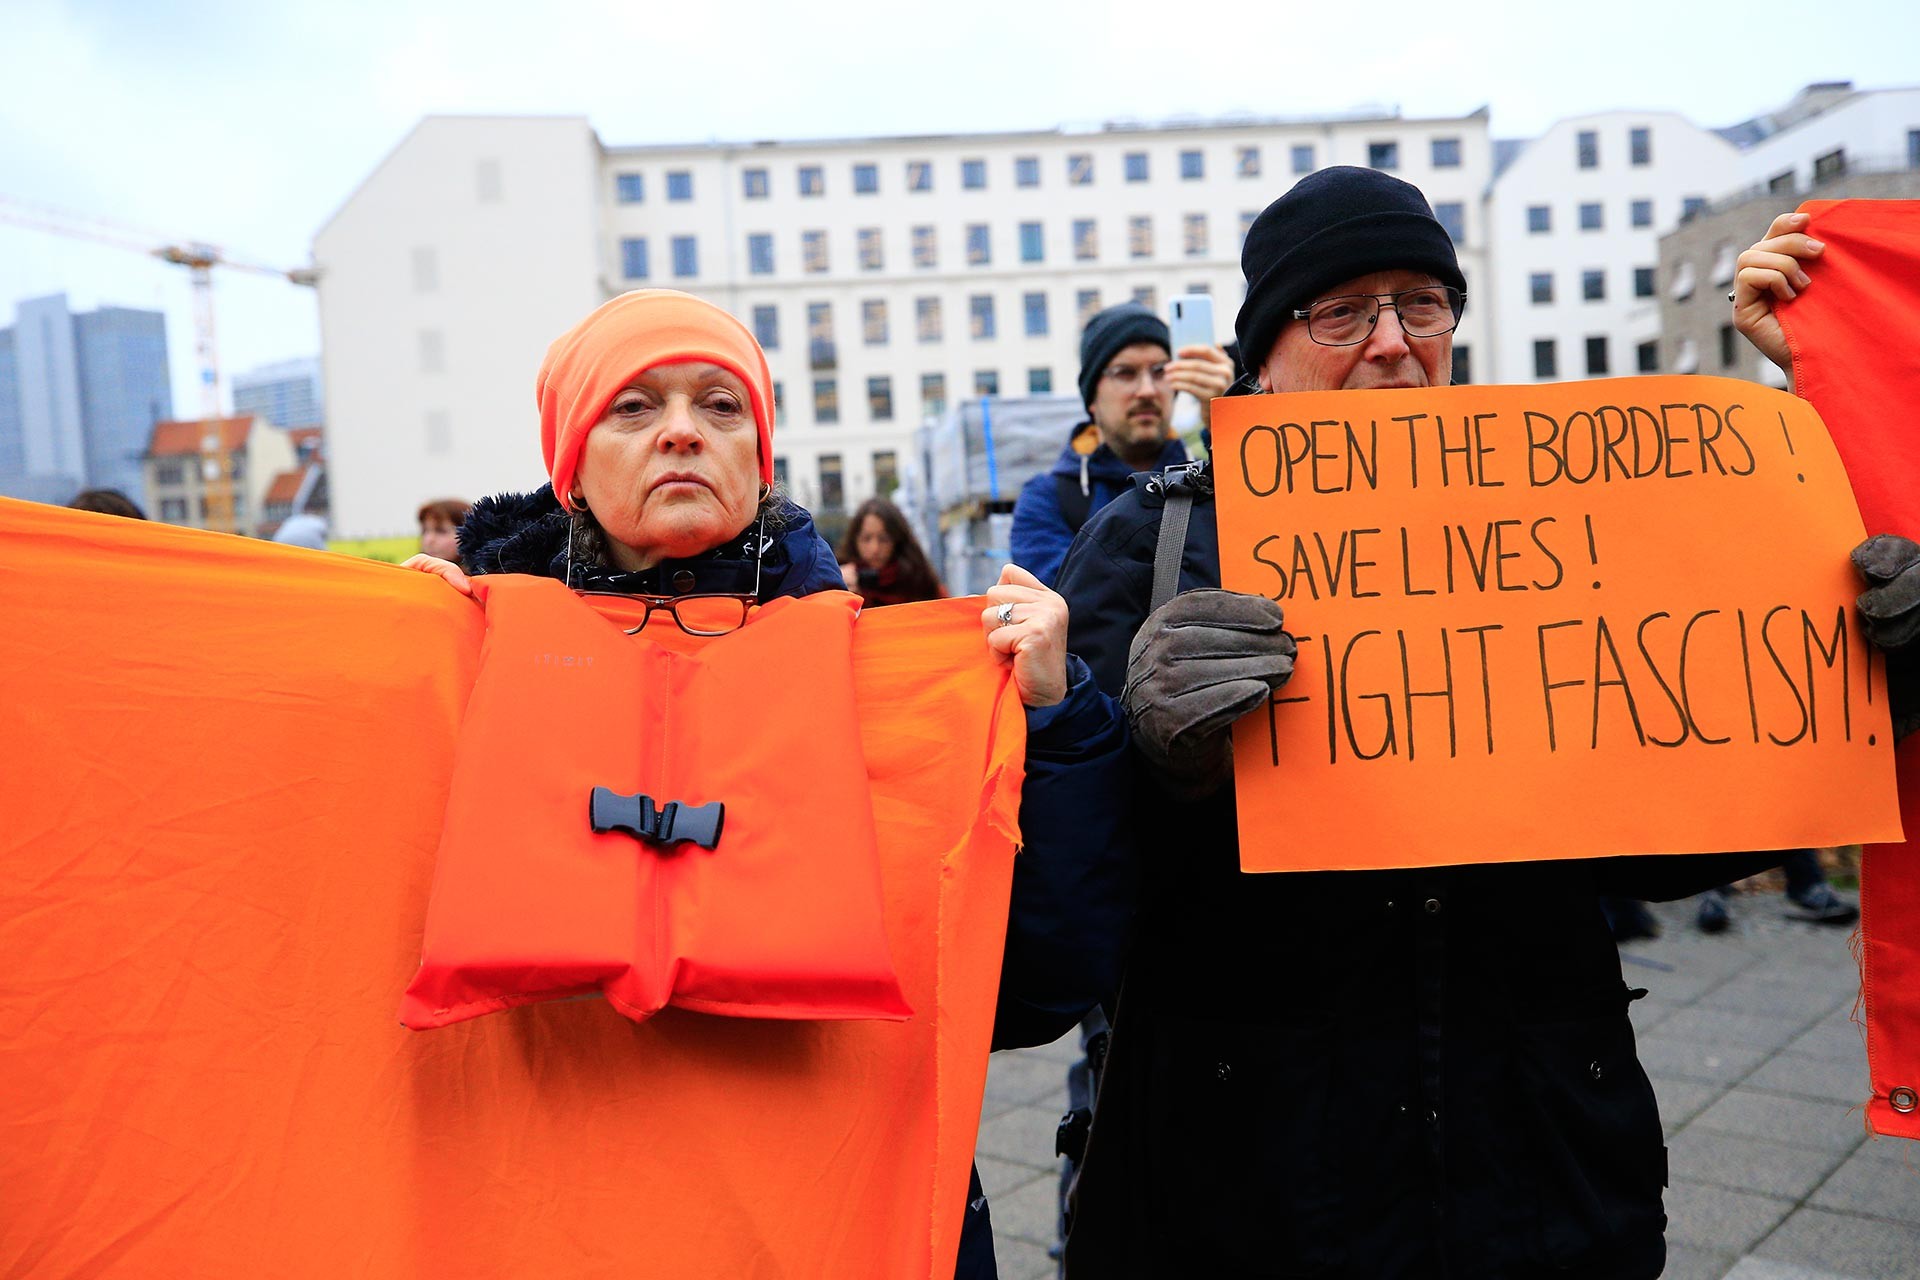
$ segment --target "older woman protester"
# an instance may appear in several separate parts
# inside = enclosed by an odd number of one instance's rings
[[[840,565],[806,513],[772,486],[773,387],[764,355],[747,329],[726,312],[688,294],[644,289],[613,298],[552,344],[536,389],[549,487],[480,500],[459,530],[460,565],[421,554],[406,562],[470,593],[470,573],[530,573],[562,579],[575,589],[648,596],[750,595],[762,602],[843,587]],[[987,593],[981,622],[989,651],[1008,665],[1027,714],[1029,737],[1020,821],[1026,844],[1016,866],[992,1047],[998,1049],[1049,1042],[1116,987],[1129,912],[1134,865],[1113,796],[1125,785],[1127,731],[1114,703],[1098,691],[1085,664],[1065,653],[1067,610],[1063,599],[1011,564]],[[974,1280],[995,1275],[990,1221],[976,1173],[968,1198],[956,1276]]]
[[[946,594],[900,509],[883,497],[868,498],[853,513],[837,553],[846,588],[859,594],[867,607],[939,599]]]

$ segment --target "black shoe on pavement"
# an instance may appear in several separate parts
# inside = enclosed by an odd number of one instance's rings
[[[1730,926],[1730,915],[1727,895],[1723,890],[1715,889],[1701,894],[1698,901],[1696,920],[1699,929],[1704,933],[1713,934],[1724,932]]]
[[[1788,912],[1789,917],[1820,924],[1840,926],[1850,925],[1857,921],[1860,914],[1858,906],[1839,897],[1828,884],[1822,882],[1800,892],[1788,891],[1787,898],[1800,910]]]
[[[1642,901],[1631,899],[1616,899],[1612,902],[1609,921],[1614,939],[1618,942],[1657,938],[1660,934],[1659,924]]]

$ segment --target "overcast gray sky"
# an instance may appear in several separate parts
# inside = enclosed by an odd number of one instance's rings
[[[583,113],[608,143],[967,131],[1236,112],[1293,116],[1384,104],[1416,117],[1491,108],[1495,137],[1532,136],[1560,116],[1611,108],[1675,109],[1706,125],[1729,124],[1780,104],[1809,80],[1851,79],[1864,88],[1920,84],[1920,5],[1911,0],[1845,0],[1817,5],[1686,0],[1406,2],[1402,0],[1117,0],[1109,5],[977,0],[937,7],[850,0],[664,4],[646,0],[329,0],[0,0],[0,195],[147,229],[163,238],[201,238],[253,259],[294,266],[307,260],[312,234],[423,113]],[[0,326],[18,298],[66,290],[77,309],[105,302],[167,310],[177,413],[196,412],[191,305],[184,272],[128,252],[0,226]],[[272,280],[229,274],[215,284],[223,372],[319,350],[313,294]]]

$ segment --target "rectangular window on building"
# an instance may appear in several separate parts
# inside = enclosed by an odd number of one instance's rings
[[[966,229],[966,250],[968,264],[974,266],[991,265],[989,228],[987,224],[969,224]]]
[[[812,302],[807,305],[809,352],[810,367],[817,371],[837,368],[837,345],[835,341],[831,302]]]
[[[913,263],[916,268],[934,268],[937,260],[936,250],[935,228],[931,225],[913,226],[911,234]]]
[[[750,233],[748,237],[749,263],[750,274],[759,275],[769,275],[774,273],[774,251],[773,236],[769,233]]]
[[[1290,147],[1290,162],[1293,173],[1297,175],[1309,174],[1315,170],[1315,148],[1309,144],[1295,144]]]
[[[1551,229],[1551,207],[1546,205],[1534,205],[1527,208],[1527,228],[1530,234],[1548,233]]]
[[[1028,369],[1028,396],[1047,396],[1052,394],[1053,389],[1051,368],[1043,367],[1037,367]]]
[[[878,174],[877,165],[872,163],[855,163],[852,174],[854,192],[861,195],[878,193]]]
[[[790,472],[788,459],[783,456],[776,455],[773,463],[774,483],[783,490],[788,489]]]
[[[496,158],[484,158],[477,161],[475,168],[476,200],[480,203],[499,203],[503,197],[503,176],[500,161]]]
[[[1603,335],[1589,337],[1585,340],[1586,372],[1588,376],[1603,376],[1609,373],[1609,357],[1608,353],[1609,339]]]
[[[1101,310],[1101,292],[1097,289],[1080,289],[1075,293],[1076,325],[1082,330],[1095,314]]]
[[[1023,300],[1024,332],[1027,337],[1043,337],[1048,335],[1048,316],[1047,293],[1036,291],[1024,293]]]
[[[1630,164],[1634,166],[1646,166],[1651,164],[1651,130],[1647,127],[1635,127],[1630,130]]]
[[[1656,269],[1652,267],[1635,267],[1633,276],[1634,282],[1633,290],[1635,298],[1651,298],[1655,296],[1656,280]]]
[[[1183,253],[1189,257],[1205,257],[1209,251],[1209,239],[1206,213],[1189,213],[1183,217]]]
[[[1585,301],[1603,301],[1605,297],[1605,274],[1603,269],[1587,269],[1582,271],[1582,296]]]
[[[1038,263],[1044,261],[1044,250],[1043,227],[1040,222],[1021,222],[1019,226],[1019,234],[1021,261],[1029,263]]]
[[[1132,300],[1151,310],[1157,311],[1157,289],[1151,285],[1135,287],[1132,291]]]
[[[1531,302],[1536,305],[1550,305],[1554,300],[1553,277],[1551,273],[1531,273],[1529,280]]]
[[[1636,345],[1636,371],[1642,374],[1651,374],[1659,372],[1658,340],[1651,340]]]
[[[618,203],[625,204],[642,203],[644,194],[643,175],[639,173],[625,172],[616,175],[616,199]]]
[[[859,265],[862,270],[878,271],[883,268],[882,237],[880,228],[860,228],[856,234]]]
[[[623,238],[621,242],[622,278],[629,280],[643,280],[649,278],[648,242],[643,238]]]
[[[1907,132],[1907,164],[1910,169],[1920,169],[1920,129],[1912,129]]]
[[[1722,369],[1732,369],[1737,364],[1737,334],[1734,326],[1730,323],[1719,326],[1719,341],[1720,361]]]
[[[1452,348],[1452,360],[1451,385],[1471,385],[1470,344],[1456,342]]]
[[[813,165],[803,165],[798,168],[798,186],[799,194],[804,197],[818,197],[825,195],[824,172],[823,166]]]
[[[697,239],[693,236],[674,236],[671,242],[674,275],[682,279],[698,275]]]
[[[844,481],[841,455],[835,454],[820,454],[817,461],[820,483],[820,505],[823,510],[838,512],[845,507]],[[837,421],[837,407],[836,403],[833,418],[822,421]]]
[[[999,380],[997,371],[987,370],[975,371],[974,380],[974,393],[976,397],[990,397],[999,395]]]
[[[870,346],[885,345],[889,338],[887,303],[884,299],[867,299],[862,301],[862,331],[864,344]]]
[[[899,483],[896,451],[888,450],[876,450],[872,454],[873,465],[874,489],[877,496],[890,497],[898,489]]]
[[[771,304],[760,304],[752,307],[752,325],[757,343],[765,350],[771,351],[779,349],[778,308]]]
[[[742,169],[742,190],[744,199],[763,199],[768,197],[769,191],[768,171],[764,168],[757,167]]]
[[[1582,231],[1596,231],[1602,229],[1602,205],[1598,202],[1584,202],[1579,205],[1578,213],[1579,227]]]
[[[988,294],[970,295],[969,306],[970,336],[976,340],[993,339],[996,335],[996,331],[993,295]]]
[[[774,418],[776,426],[783,425],[786,420],[784,392],[784,384],[777,380],[772,383]],[[781,469],[784,459],[776,458],[776,481],[785,484],[785,477]]]
[[[1069,185],[1090,185],[1093,178],[1093,157],[1088,153],[1075,153],[1067,157],[1067,178]]]
[[[827,240],[827,233],[823,230],[806,230],[801,233],[803,271],[810,273],[825,273],[829,270]]]
[[[1237,176],[1244,179],[1261,177],[1261,149],[1257,146],[1240,146],[1236,153],[1236,170]]]
[[[1537,380],[1557,378],[1557,353],[1555,339],[1542,339],[1533,341],[1533,356],[1534,376]]]
[[[1843,176],[1847,170],[1847,162],[1844,148],[1838,148],[1815,158],[1814,162],[1813,179],[1816,186]]]
[[[693,200],[693,179],[690,171],[671,171],[666,174],[668,200],[674,202],[684,202]]]
[[[818,378],[813,381],[814,420],[816,424],[829,425],[838,423],[839,413],[837,394],[837,381],[832,378]]]
[[[1637,229],[1651,226],[1653,219],[1653,202],[1649,199],[1642,198],[1632,200],[1630,204],[1630,224]]]
[[[1368,143],[1368,166],[1380,170],[1395,170],[1399,164],[1398,146],[1397,141]]]
[[[1124,157],[1124,179],[1130,183],[1143,183],[1149,181],[1149,160],[1147,152],[1127,152]]]
[[[1072,224],[1072,233],[1074,257],[1076,261],[1096,261],[1098,256],[1097,226],[1094,219],[1075,219]]]
[[[187,521],[188,506],[186,498],[164,498],[161,503],[161,520],[166,523],[183,524]]]
[[[430,246],[416,246],[412,252],[412,273],[414,291],[420,293],[429,293],[438,291],[439,280],[436,250]]]
[[[1708,206],[1708,201],[1705,196],[1683,196],[1681,215],[1681,221],[1684,223],[1705,212]]]
[[[1134,259],[1144,259],[1151,258],[1153,254],[1152,222],[1150,216],[1136,215],[1128,218],[1128,234],[1129,256]]]
[[[906,161],[906,185],[908,191],[918,193],[930,192],[933,188],[931,162],[923,160]]]
[[[1211,295],[1211,285],[1207,282],[1190,282],[1184,292],[1188,294],[1201,295]]]
[[[1015,157],[1014,163],[1016,187],[1031,188],[1040,186],[1040,162],[1038,157],[1032,156]]]
[[[923,373],[921,377],[921,396],[923,416],[935,417],[944,413],[946,406],[946,385],[944,373]]]
[[[1465,241],[1465,225],[1464,203],[1455,201],[1443,201],[1433,204],[1435,216],[1456,245],[1463,245]]]
[[[435,330],[420,330],[418,336],[419,369],[421,373],[430,374],[445,372],[445,343],[443,331]]]
[[[1766,187],[1768,193],[1775,195],[1784,195],[1796,193],[1797,185],[1797,175],[1794,169],[1790,168],[1775,175],[1768,180]]]
[[[986,163],[984,159],[964,159],[961,164],[962,180],[962,188],[968,190],[981,190],[987,187]]]
[[[451,453],[453,449],[453,435],[450,414],[444,410],[435,410],[425,413],[426,449],[430,454],[443,455]],[[203,498],[202,517],[205,515]]]
[[[916,335],[920,343],[936,343],[943,340],[943,318],[940,298],[936,296],[922,296],[915,299]]]
[[[1258,211],[1248,210],[1241,213],[1239,219],[1239,248],[1243,250],[1248,236],[1252,227],[1258,216]]]
[[[1198,180],[1204,178],[1204,152],[1197,149],[1186,149],[1179,152],[1180,175],[1183,180]]]
[[[870,420],[876,422],[884,422],[893,420],[893,406],[890,376],[870,376],[867,381],[867,388],[869,415]]]
[[[1580,169],[1597,169],[1599,162],[1598,131],[1583,130],[1576,133],[1576,152],[1577,164]]]
[[[1430,140],[1430,162],[1432,168],[1456,168],[1462,165],[1462,151],[1461,140],[1457,137],[1438,137]]]

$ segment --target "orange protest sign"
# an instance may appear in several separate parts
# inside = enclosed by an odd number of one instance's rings
[[[1722,379],[1663,377],[1525,387],[1472,387],[1294,394],[1217,400],[1212,413],[1223,585],[1281,601],[1301,649],[1292,682],[1236,727],[1236,783],[1244,870],[1345,869],[1650,853],[1786,848],[1896,838],[1899,828],[1882,670],[1856,626],[1848,551],[1864,534],[1844,473],[1824,426],[1806,402],[1760,386]]]

